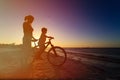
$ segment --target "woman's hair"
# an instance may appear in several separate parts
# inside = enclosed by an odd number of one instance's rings
[[[29,16],[25,16],[24,20],[26,21],[27,20],[34,20],[34,17],[31,15],[27,15]]]

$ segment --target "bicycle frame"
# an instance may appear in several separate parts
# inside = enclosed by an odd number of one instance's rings
[[[43,45],[47,44],[44,49],[44,52],[46,48],[47,48],[50,44],[51,48],[53,48],[53,50],[56,56],[57,56],[55,49],[54,51],[54,46],[51,42],[51,37],[48,42],[41,44],[42,45]],[[40,45],[36,45],[35,41],[33,41],[35,46],[33,47],[37,47],[40,46]]]
[[[67,56],[65,50],[62,48],[58,46],[55,46],[51,43],[51,39],[53,39],[53,38],[49,38],[49,41],[44,43],[40,45],[45,45],[44,51],[40,51],[41,54],[40,55],[45,51],[45,49],[50,45],[51,46],[51,48],[49,48],[49,50],[47,50],[47,55],[46,55],[49,62],[52,64],[56,66],[60,66],[63,65],[65,63]],[[34,49],[36,49],[37,51],[36,52],[38,51],[38,54],[39,54],[39,51],[38,50],[40,48],[39,46],[41,46],[36,43],[38,40],[33,41],[35,46],[34,46]],[[59,54],[63,54],[63,57],[61,58],[61,56]],[[63,52],[59,53],[59,50]],[[58,61],[56,65],[56,62],[58,58]],[[62,59],[62,60],[59,60],[59,59]],[[39,47],[38,49],[37,47]],[[35,58],[33,60],[34,61]],[[54,61],[55,61],[55,64]],[[63,61],[61,62],[61,61]],[[36,56],[36,55],[35,55]],[[39,55],[38,55],[39,56]],[[59,62],[60,61],[60,62]],[[59,63],[58,62],[59,62]]]

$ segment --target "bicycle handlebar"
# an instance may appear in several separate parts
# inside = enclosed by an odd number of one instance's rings
[[[55,39],[54,38],[54,37],[50,37],[49,40]]]

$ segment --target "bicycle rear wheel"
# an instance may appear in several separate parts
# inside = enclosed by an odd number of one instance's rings
[[[56,46],[52,48],[48,51],[48,53],[47,58],[49,62],[53,65],[58,66],[60,66],[64,64],[67,58],[67,57],[66,53],[64,49],[60,47],[56,47]]]

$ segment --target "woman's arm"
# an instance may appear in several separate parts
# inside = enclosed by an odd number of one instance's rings
[[[32,36],[32,40],[30,41],[38,41],[38,39],[37,39]]]

